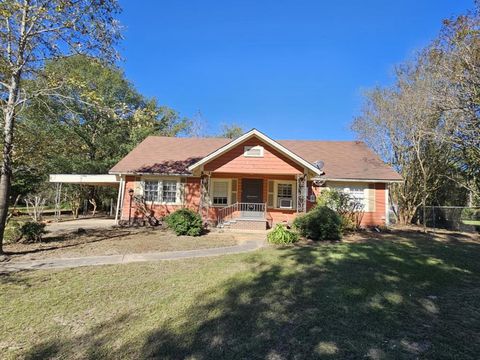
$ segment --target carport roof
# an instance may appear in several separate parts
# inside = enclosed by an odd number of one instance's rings
[[[116,175],[110,174],[51,174],[49,177],[49,182],[54,183],[69,183],[73,184],[94,185],[116,185],[119,183],[119,179]]]

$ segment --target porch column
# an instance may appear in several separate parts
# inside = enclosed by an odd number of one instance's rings
[[[55,183],[55,220],[58,221],[60,220],[61,214],[61,195],[62,183]]]
[[[307,174],[305,174],[297,176],[297,212],[306,212],[307,194]]]
[[[210,200],[209,196],[210,180],[210,175],[208,174],[202,173],[201,175],[200,186],[200,202],[199,206],[200,214],[202,218],[203,221],[208,221],[209,215],[209,206]]]
[[[117,206],[115,216],[115,224],[119,225],[118,224],[119,220],[119,214],[121,214],[123,205],[123,196],[125,184],[123,177],[124,176],[120,176],[119,187],[118,195],[117,200]]]

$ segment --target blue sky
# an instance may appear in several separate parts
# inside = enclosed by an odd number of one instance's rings
[[[125,60],[121,65],[127,76],[144,95],[157,97],[160,103],[170,106],[185,116],[191,117],[200,112],[210,134],[217,131],[220,123],[238,123],[246,129],[255,127],[276,139],[316,139],[347,140],[355,137],[348,125],[361,108],[362,90],[373,86],[391,83],[393,66],[413,55],[415,51],[429,43],[439,31],[442,19],[460,14],[473,7],[472,0],[415,0],[285,1],[249,0],[237,1],[222,0],[146,1],[123,0],[121,21],[125,28],[120,51]]]

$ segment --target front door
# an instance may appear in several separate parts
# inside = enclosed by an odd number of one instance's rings
[[[242,179],[242,203],[263,203],[263,179]]]

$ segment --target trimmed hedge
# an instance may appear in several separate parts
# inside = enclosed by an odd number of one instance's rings
[[[317,206],[309,212],[303,215],[298,216],[294,221],[293,225],[299,232],[302,236],[314,240],[340,240],[342,233],[342,219],[335,211],[325,206]]]
[[[183,235],[194,236],[198,236],[202,234],[203,230],[203,223],[201,218],[199,214],[189,209],[179,209],[167,217],[166,220],[167,226],[175,232],[177,236]]]

